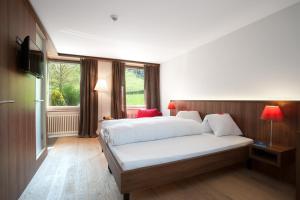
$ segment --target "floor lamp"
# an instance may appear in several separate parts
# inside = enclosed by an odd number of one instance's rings
[[[108,91],[107,82],[107,81],[103,79],[99,79],[101,80],[98,80],[94,89],[95,90],[101,93],[100,96],[100,104],[101,110],[100,108],[101,112],[101,119],[103,119],[103,93]]]

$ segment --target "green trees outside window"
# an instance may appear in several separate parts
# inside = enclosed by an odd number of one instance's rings
[[[49,94],[49,106],[78,106],[80,102],[80,64],[78,63],[59,62],[53,61],[48,62]]]
[[[145,105],[144,94],[144,70],[143,68],[131,67],[126,67],[125,73],[126,89],[126,102],[127,106],[143,106]]]

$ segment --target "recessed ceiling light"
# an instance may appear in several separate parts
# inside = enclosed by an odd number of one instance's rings
[[[114,22],[118,20],[118,15],[114,14],[111,14],[110,17]]]

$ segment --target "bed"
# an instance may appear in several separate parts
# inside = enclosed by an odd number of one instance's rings
[[[252,143],[251,139],[239,136],[231,136],[217,137],[209,133],[205,134],[197,135],[171,138],[159,140],[144,142],[135,143],[117,146],[108,145],[113,155],[116,159],[123,171],[131,170],[140,168],[145,167],[153,166],[166,163],[173,162],[180,160],[188,159],[211,154],[242,147],[246,146]]]
[[[133,191],[152,187],[197,175],[239,163],[246,163],[248,159],[249,144],[253,143],[252,139],[240,136],[232,135],[221,137],[217,137],[211,133],[205,133],[198,135],[190,135],[178,137],[165,138],[156,140],[136,142],[119,145],[111,145],[107,140],[104,133],[101,132],[99,138],[100,143],[108,162],[109,171],[113,174],[120,191],[124,196],[124,200],[130,199],[129,194]],[[121,123],[131,122],[126,120],[120,120]],[[110,124],[115,124],[113,120]]]

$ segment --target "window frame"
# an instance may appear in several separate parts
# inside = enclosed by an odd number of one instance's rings
[[[80,61],[72,60],[57,59],[53,58],[48,58],[47,63],[47,84],[46,82],[47,86],[47,111],[53,112],[66,111],[79,111],[80,109],[80,105],[76,106],[53,106],[49,105],[49,93],[50,91],[49,84],[50,86],[49,81],[50,80],[49,77],[50,75],[48,66],[49,62],[64,63],[68,63],[79,64],[80,66]]]
[[[127,105],[127,98],[126,101],[126,109],[129,110],[134,110],[146,108],[146,104],[145,100],[146,100],[144,96],[144,105]],[[144,69],[144,66],[137,66],[125,64],[125,74],[126,72],[126,68],[130,68],[141,69],[145,70]],[[125,88],[126,86],[126,73],[125,75]],[[126,99],[126,95],[125,93],[125,97]],[[145,88],[144,91],[145,93]]]

